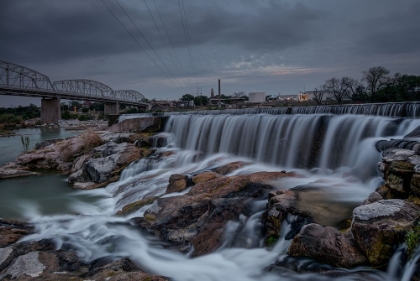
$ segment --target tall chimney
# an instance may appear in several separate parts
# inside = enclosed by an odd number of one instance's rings
[[[218,104],[220,108],[221,106],[221,83],[219,78],[218,80],[218,90],[219,100]]]

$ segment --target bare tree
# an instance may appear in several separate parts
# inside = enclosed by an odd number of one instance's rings
[[[324,91],[329,94],[332,99],[336,100],[338,104],[341,104],[343,100],[347,97],[349,97],[348,85],[346,84],[348,83],[346,77],[344,77],[340,79],[333,77],[333,78],[326,80],[325,84],[323,86]]]
[[[371,94],[371,99],[373,103],[375,100],[375,96],[378,90],[385,84],[387,80],[387,76],[390,72],[389,70],[384,67],[380,66],[376,67],[373,67],[366,71],[363,71],[363,80],[367,82],[367,87],[369,90]]]
[[[316,101],[318,105],[321,105],[322,103],[323,98],[324,94],[324,91],[322,86],[318,87],[320,88],[315,87],[313,91],[314,96],[313,99],[314,100]]]

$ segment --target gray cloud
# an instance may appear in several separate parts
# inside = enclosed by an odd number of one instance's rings
[[[292,94],[302,90],[317,86],[331,76],[346,75],[360,78],[362,70],[375,65],[383,65],[394,71],[405,73],[419,74],[418,63],[412,58],[420,55],[417,46],[420,42],[419,23],[420,5],[417,0],[394,1],[390,0],[372,1],[359,0],[347,1],[325,0],[320,1],[302,0],[261,0],[257,1],[245,0],[184,0],[196,73],[194,77],[179,9],[178,1],[155,0],[181,64],[176,68],[173,63],[178,58],[169,56],[164,44],[143,1],[118,0],[160,57],[158,58],[118,6],[116,1],[104,0],[162,70],[157,67],[119,24],[99,0],[22,0],[16,1],[0,0],[0,38],[5,38],[0,45],[0,59],[15,62],[35,69],[49,76],[51,80],[85,78],[97,80],[116,88],[134,88],[149,97],[178,98],[184,90],[194,93],[197,86],[202,86],[205,93],[215,86],[218,78],[222,78],[224,91],[228,94],[238,90],[249,91],[259,89],[273,94],[277,93]],[[174,54],[159,19],[153,0],[146,0],[166,41],[170,54]]]

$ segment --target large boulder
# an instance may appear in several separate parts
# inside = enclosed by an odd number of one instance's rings
[[[417,153],[411,150],[394,148],[390,149],[386,149],[383,153],[382,162],[378,162],[378,167],[385,181],[386,186],[392,190],[387,197],[402,198],[407,198],[411,195],[418,196],[420,188],[420,183],[417,178],[420,178],[420,156],[415,154]]]
[[[199,183],[191,187],[190,191],[185,195],[157,199],[145,213],[144,218],[144,222],[146,227],[154,231],[160,238],[181,249],[187,249],[190,244],[194,245],[194,250],[192,256],[202,255],[213,251],[220,247],[223,241],[223,233],[225,226],[228,221],[238,221],[240,215],[249,216],[250,205],[256,198],[261,199],[265,197],[271,187],[264,182],[285,177],[290,177],[295,175],[293,173],[269,172],[261,172],[253,174],[228,177],[222,176],[213,177],[208,181]]]
[[[294,239],[287,253],[292,256],[300,256],[312,258],[319,262],[330,264],[334,266],[348,268],[352,268],[356,266],[367,264],[367,259],[356,245],[350,232],[341,233],[336,228],[330,227],[324,227],[320,225],[312,223],[304,226],[298,235]]]
[[[122,168],[126,166],[133,161],[138,159],[141,155],[141,149],[136,147],[134,144],[122,143],[118,144],[113,142],[109,142],[93,149],[93,154],[92,158],[81,156],[83,157],[78,158],[73,167],[72,171],[74,171],[68,178],[69,183],[73,184],[77,182],[102,183],[110,181],[115,176],[119,174]],[[88,184],[89,187],[92,187],[92,184]]]
[[[363,253],[374,267],[380,267],[386,265],[394,252],[396,247],[403,242],[407,231],[411,229],[416,224],[420,217],[420,208],[416,205],[410,202],[398,199],[392,199],[390,200],[380,200],[370,204],[360,206],[354,209],[353,214],[353,221],[351,231],[354,237],[356,243]]]

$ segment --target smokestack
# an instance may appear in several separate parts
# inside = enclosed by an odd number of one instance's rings
[[[221,107],[221,83],[219,78],[218,81],[218,88],[219,102],[219,107]]]

